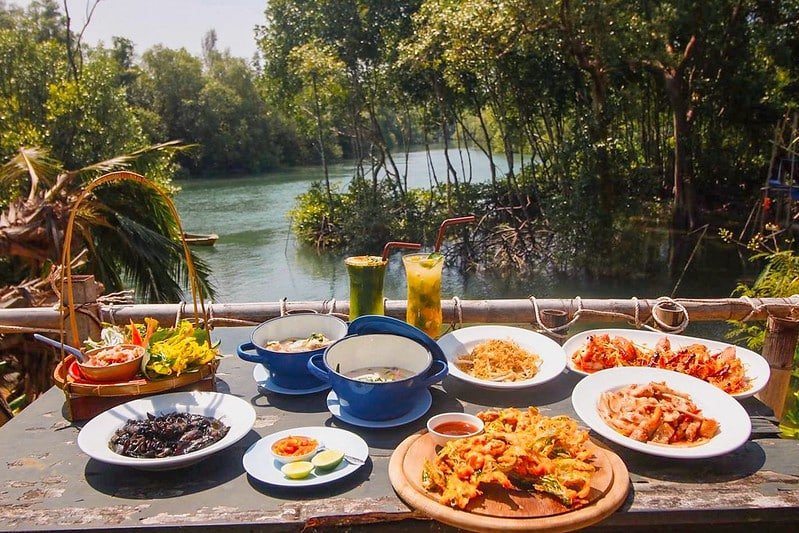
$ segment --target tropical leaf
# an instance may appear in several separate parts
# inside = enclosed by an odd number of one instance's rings
[[[29,190],[31,194],[37,189],[40,182],[48,186],[54,183],[56,177],[61,170],[61,166],[58,162],[51,158],[46,150],[40,148],[22,147],[17,154],[0,167],[0,184],[10,185],[21,180],[28,181],[30,186]]]
[[[125,155],[118,156],[99,162],[89,165],[77,170],[67,172],[66,174],[69,178],[88,174],[105,173],[129,168],[131,164],[141,158],[155,154],[161,155],[166,154],[170,155],[194,147],[194,145],[187,145],[183,144],[179,141],[170,141],[162,143],[148,146]]]
[[[141,297],[146,301],[179,301],[185,299],[183,288],[188,286],[188,272],[176,222],[172,219],[162,198],[152,190],[133,183],[123,182],[96,189],[97,202],[101,202],[109,223],[106,227],[94,229],[95,246],[102,251],[101,256],[116,257],[115,263],[123,265],[121,277],[114,276],[109,279],[100,279],[112,290],[120,290],[125,287],[121,283],[126,281],[137,287]],[[193,263],[201,280],[201,291],[207,295],[213,295],[213,287],[206,281],[210,275],[207,266],[192,254]]]

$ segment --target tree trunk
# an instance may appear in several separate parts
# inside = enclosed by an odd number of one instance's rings
[[[672,221],[672,229],[693,229],[695,225],[695,214],[694,197],[692,185],[692,167],[693,155],[691,151],[691,123],[689,119],[690,105],[688,101],[689,97],[685,82],[680,75],[667,68],[663,74],[666,91],[672,106],[674,135],[674,159]]]
[[[329,178],[329,171],[326,157],[326,153],[323,134],[322,120],[321,105],[319,99],[318,89],[315,77],[313,80],[313,87],[317,132],[317,141],[324,175],[326,195],[328,202],[328,207],[332,212],[333,204],[332,195]]]
[[[460,208],[459,180],[457,171],[452,163],[450,156],[449,142],[448,117],[447,109],[444,104],[446,100],[442,92],[440,85],[436,84],[436,90],[439,113],[441,124],[441,133],[444,146],[444,153],[447,169],[446,194],[446,202],[448,213],[454,214],[456,209]],[[451,187],[454,188],[458,206],[453,206],[451,191]]]

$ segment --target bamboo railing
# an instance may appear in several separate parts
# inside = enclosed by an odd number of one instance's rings
[[[678,333],[691,321],[768,321],[763,355],[770,363],[772,372],[769,384],[759,396],[779,417],[788,386],[799,327],[799,295],[786,298],[658,299],[563,299],[545,298],[474,300],[449,299],[441,301],[444,321],[453,325],[483,323],[530,324],[537,329],[562,340],[569,327],[578,321],[597,322],[625,322],[633,326]],[[206,303],[207,320],[210,327],[249,327],[287,313],[307,311],[348,315],[349,302],[332,299],[320,301],[290,301],[284,299],[277,302],[243,303]],[[186,303],[172,304],[133,304],[103,303],[101,299],[96,302],[87,302],[77,309],[81,321],[92,321],[95,328],[102,322],[121,324],[140,322],[147,316],[167,325],[190,313]],[[0,309],[0,334],[38,332],[60,333],[58,307]],[[385,315],[405,319],[407,300],[385,300]]]
[[[786,298],[768,298],[678,299],[672,300],[684,307],[691,321],[766,320],[769,316],[789,317],[793,308],[799,311],[799,295]],[[256,324],[288,312],[311,311],[321,313],[349,314],[349,305],[346,300],[300,301],[283,300],[276,302],[242,303],[207,303],[209,319],[214,327],[232,327]],[[538,309],[564,313],[569,321],[579,313],[579,318],[594,322],[634,322],[636,313],[641,324],[650,321],[654,307],[663,300],[655,299],[535,299]],[[442,300],[442,310],[445,323],[496,323],[519,324],[536,322],[533,299],[455,300]],[[186,316],[190,310],[185,303],[172,304],[114,304],[97,306],[100,321],[126,325],[130,320],[141,322],[144,317],[151,317],[167,323],[175,320],[177,315]],[[57,307],[47,308],[28,308],[0,309],[0,333],[17,332],[19,327],[38,331],[58,328],[59,313]],[[385,315],[405,319],[406,300],[385,300]]]

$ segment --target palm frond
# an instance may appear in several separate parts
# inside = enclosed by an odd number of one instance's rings
[[[188,284],[188,270],[180,237],[179,225],[158,184],[153,189],[137,180],[106,181],[95,189],[77,208],[72,248],[87,250],[90,258],[85,271],[92,272],[111,292],[133,286],[142,301],[163,302],[182,300]],[[7,226],[4,230],[5,240],[15,244],[9,265],[22,275],[37,275],[43,263],[60,260],[64,223],[70,208],[68,199],[81,192],[90,179],[99,179],[97,174],[133,164],[160,165],[162,161],[147,161],[147,156],[156,158],[191,147],[172,141],[142,148],[130,154],[102,161],[75,171],[64,171],[59,164],[49,159],[46,151],[38,149],[24,149],[0,168],[0,186],[4,179],[14,193],[13,201],[0,215],[0,219]],[[210,281],[210,268],[192,253],[193,261],[203,297],[213,297],[214,289]],[[27,201],[24,192],[28,186],[32,187]],[[46,184],[47,190],[41,198],[38,193]],[[40,230],[43,224],[45,228],[45,236]]]
[[[118,170],[123,170],[127,168],[134,162],[140,158],[148,155],[168,153],[170,154],[194,147],[194,145],[186,145],[179,141],[168,141],[163,143],[147,146],[127,154],[118,156],[86,166],[80,169],[67,172],[67,176],[71,178],[75,176],[96,173],[106,173]]]
[[[102,251],[102,264],[98,263],[96,275],[100,275],[99,269],[105,270],[108,276],[101,280],[109,290],[122,290],[121,282],[132,284],[140,298],[149,302],[164,302],[184,299],[183,289],[188,286],[188,273],[179,234],[178,226],[162,198],[152,190],[132,182],[120,182],[97,188],[91,206],[102,214],[97,218],[109,222],[94,228],[93,232],[97,249]],[[213,296],[214,289],[209,280],[210,272],[207,266],[192,254],[202,293],[207,296]],[[109,275],[115,270],[123,269],[120,276]]]
[[[183,289],[188,286],[188,274],[181,244],[124,216],[118,216],[114,231],[116,246],[112,252],[106,244],[98,244],[98,248],[102,248],[104,259],[124,257],[123,278],[134,286],[141,299],[148,302],[173,302],[186,299]],[[199,279],[201,293],[207,296],[212,296],[215,290],[208,281],[209,273],[208,266],[192,254]],[[102,243],[108,242],[103,238]]]
[[[59,163],[51,158],[46,150],[40,148],[22,147],[16,155],[0,166],[0,184],[10,185],[20,180],[27,180],[30,184],[30,195],[34,193],[40,182],[50,185],[62,169]]]
[[[40,180],[35,167],[33,163],[32,159],[27,156],[24,150],[20,150],[20,154],[28,170],[30,181],[30,189],[28,197],[28,201],[32,201],[36,194]]]
[[[53,201],[62,190],[70,185],[75,178],[86,175],[90,176],[107,173],[118,170],[125,170],[138,160],[150,155],[158,155],[173,154],[195,146],[196,145],[185,145],[180,141],[168,141],[163,143],[147,146],[133,152],[115,157],[89,165],[80,169],[67,171],[59,175],[57,183],[49,190],[45,197],[45,201]]]

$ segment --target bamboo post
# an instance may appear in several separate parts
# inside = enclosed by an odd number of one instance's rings
[[[543,309],[540,313],[542,323],[546,328],[554,329],[562,326],[568,322],[569,318],[567,312],[562,310],[547,309]],[[562,330],[558,330],[556,334],[551,334],[545,331],[542,333],[562,345],[568,333],[568,328]]]
[[[785,398],[789,385],[796,346],[799,335],[799,320],[791,318],[781,318],[770,316],[767,321],[767,327],[762,354],[772,368],[770,378],[766,386],[757,396],[762,402],[772,408],[777,418],[781,417]]]
[[[102,293],[104,289],[103,285],[95,281],[94,275],[74,275],[72,279],[73,291],[79,339],[74,339],[71,332],[67,327],[66,334],[66,342],[76,347],[80,347],[85,339],[92,338],[99,339],[101,326],[99,307],[96,300]]]

